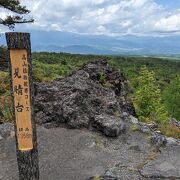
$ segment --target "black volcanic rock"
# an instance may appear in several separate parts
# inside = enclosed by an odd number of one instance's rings
[[[125,125],[121,119],[120,118],[116,118],[111,116],[103,115],[97,115],[96,117],[95,115],[94,123],[94,127],[95,127],[101,131],[106,135],[111,137],[115,137],[117,136],[125,130]]]
[[[63,122],[67,127],[74,128],[79,128],[83,127],[91,129],[97,129],[101,131],[108,136],[118,136],[126,128],[121,117],[122,113],[126,112],[128,114],[134,115],[134,109],[131,102],[128,100],[127,95],[128,92],[125,91],[127,85],[127,81],[123,74],[116,70],[111,68],[108,64],[106,60],[96,60],[85,65],[79,70],[75,71],[69,76],[58,80],[49,85],[42,83],[36,84],[35,87],[36,94],[35,99],[35,104],[36,120],[38,124],[53,124],[57,126],[61,125]],[[108,88],[102,83],[108,83],[109,87]],[[102,118],[100,116],[103,114]]]

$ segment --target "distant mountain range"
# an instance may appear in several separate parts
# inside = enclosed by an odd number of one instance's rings
[[[72,33],[56,31],[31,31],[32,51],[37,51],[60,52],[74,53],[83,54],[91,54],[114,55],[151,55],[174,56],[180,56],[180,36],[176,36],[154,37],[141,37],[128,35],[119,37],[119,38],[103,36],[87,35],[83,35]],[[2,35],[0,38],[0,43],[5,44],[4,36]]]
[[[112,50],[96,48],[92,46],[82,45],[69,45],[65,46],[55,45],[51,44],[53,45],[42,45],[40,46],[38,45],[34,47],[33,48],[34,51],[40,51],[57,52],[63,52],[75,54],[95,54],[100,55],[100,54],[104,55],[113,54],[119,54],[115,51],[112,51]]]

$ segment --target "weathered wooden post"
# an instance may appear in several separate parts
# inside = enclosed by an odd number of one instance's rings
[[[36,129],[34,115],[34,94],[32,78],[31,48],[30,41],[30,33],[20,33],[12,32],[6,33],[6,37],[8,49],[9,53],[8,54],[11,82],[11,90],[13,109],[13,115],[15,127],[16,146],[17,150],[17,157],[19,172],[19,180],[35,180],[39,179],[38,155],[37,146]]]

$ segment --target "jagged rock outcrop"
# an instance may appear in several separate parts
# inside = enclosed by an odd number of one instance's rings
[[[134,109],[131,102],[128,100],[127,93],[127,81],[123,74],[116,70],[109,67],[106,60],[98,60],[89,63],[83,67],[79,70],[74,72],[67,77],[58,80],[49,85],[42,83],[36,84],[35,110],[36,114],[36,120],[38,124],[54,125],[58,126],[62,123],[66,124],[69,128],[79,128],[83,127],[91,129],[97,129],[101,131],[108,136],[118,136],[121,132],[125,130],[125,125],[123,121],[123,112],[134,115]]]

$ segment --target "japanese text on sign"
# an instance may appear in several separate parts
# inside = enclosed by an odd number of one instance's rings
[[[27,51],[24,49],[20,49],[22,50],[16,49],[12,49],[11,51],[10,49],[10,54],[12,73],[12,82],[13,88],[14,102],[15,114],[17,131],[18,147],[18,149],[23,151],[33,149],[32,134],[32,123],[31,118],[30,97],[30,91],[28,75],[28,70]]]

